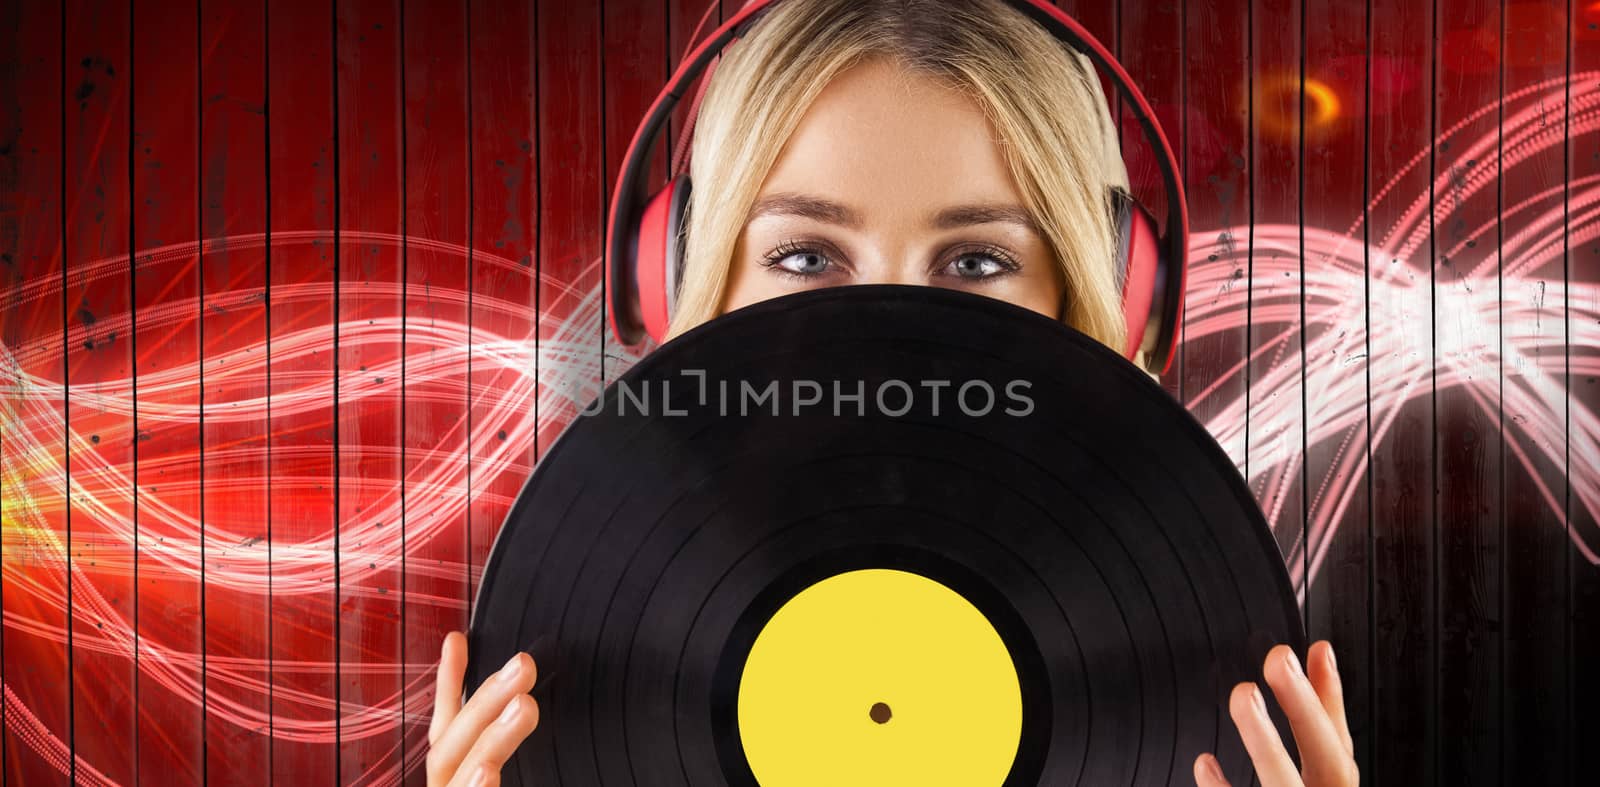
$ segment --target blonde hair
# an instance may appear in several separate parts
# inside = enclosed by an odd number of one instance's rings
[[[718,315],[723,301],[732,253],[761,186],[787,140],[816,96],[838,74],[873,57],[891,57],[914,73],[931,76],[975,99],[995,128],[1011,174],[1063,272],[1066,289],[1064,322],[1121,353],[1126,341],[1109,188],[1127,189],[1127,178],[1110,112],[1096,72],[1087,59],[1017,10],[995,0],[781,0],[726,50],[707,86],[693,132],[690,174],[695,187],[691,193],[682,283],[668,332],[672,337]]]

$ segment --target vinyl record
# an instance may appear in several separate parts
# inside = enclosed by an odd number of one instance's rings
[[[1304,636],[1289,578],[1261,512],[1227,455],[1179,403],[1115,352],[1058,322],[996,299],[927,287],[861,284],[786,296],[734,311],[668,342],[611,385],[559,438],[522,489],[494,545],[473,611],[467,694],[519,649],[536,658],[541,722],[504,770],[504,783],[525,785],[1074,784],[1099,785],[1192,783],[1191,762],[1200,751],[1216,751],[1231,778],[1250,767],[1225,707],[1233,684],[1257,678],[1266,650],[1282,641],[1304,654]],[[1293,739],[1273,704],[1282,738]]]

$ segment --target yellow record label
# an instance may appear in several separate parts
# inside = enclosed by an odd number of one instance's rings
[[[1009,773],[1019,745],[1022,713],[1020,685],[1013,661],[996,629],[975,606],[945,585],[918,574],[888,569],[865,569],[835,575],[807,587],[782,606],[757,635],[740,678],[737,709],[740,740],[755,778],[765,787],[832,785],[996,785]]]

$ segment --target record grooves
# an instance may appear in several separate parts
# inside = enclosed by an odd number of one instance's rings
[[[539,663],[540,725],[502,774],[506,785],[709,785],[827,781],[885,783],[997,762],[991,784],[1185,784],[1194,754],[1215,750],[1230,774],[1249,768],[1225,710],[1233,683],[1257,678],[1261,657],[1278,641],[1304,652],[1304,635],[1286,572],[1262,515],[1226,454],[1180,405],[1118,354],[1057,322],[995,299],[926,287],[863,284],[785,296],[724,315],[659,348],[611,386],[557,441],[521,491],[494,545],[473,611],[467,693],[521,648]],[[774,393],[751,408],[744,388]],[[1020,686],[1016,704],[1006,692],[964,688]],[[1286,744],[1293,738],[1273,705]]]

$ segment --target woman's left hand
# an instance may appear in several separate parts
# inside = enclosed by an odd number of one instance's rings
[[[1309,668],[1303,671],[1293,649],[1281,644],[1270,650],[1263,664],[1263,674],[1289,721],[1304,766],[1298,773],[1267,713],[1261,689],[1253,681],[1236,685],[1229,700],[1230,712],[1263,787],[1352,787],[1360,781],[1343,704],[1341,684],[1329,642],[1319,640],[1308,651]],[[1215,757],[1208,752],[1197,757],[1192,767],[1198,787],[1230,787]]]

